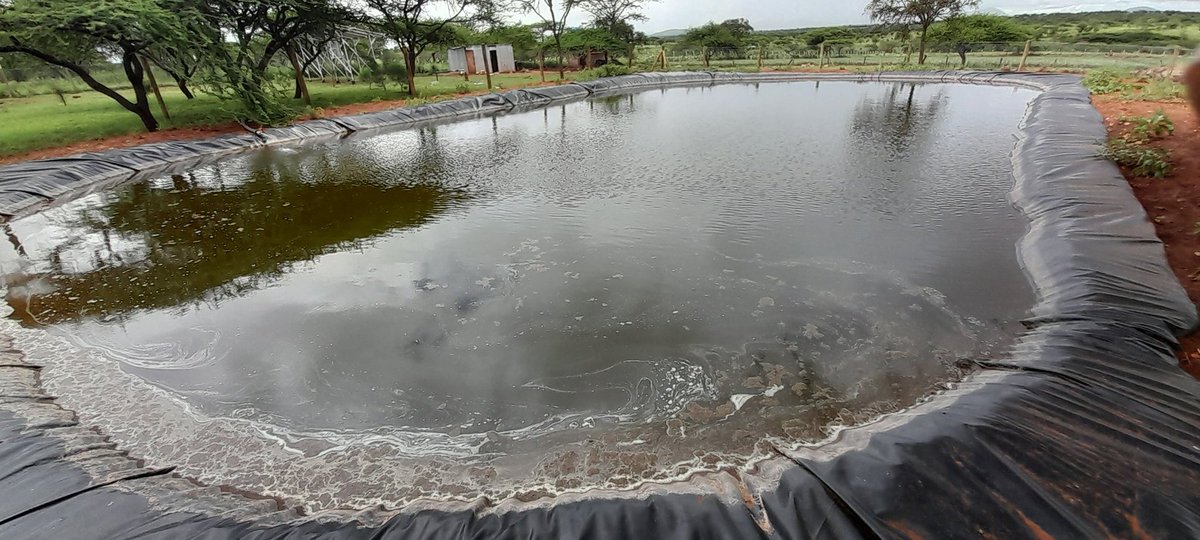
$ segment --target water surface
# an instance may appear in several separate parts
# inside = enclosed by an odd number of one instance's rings
[[[853,423],[906,406],[958,376],[957,361],[1000,354],[1034,297],[1017,263],[1015,244],[1026,224],[1008,202],[1014,133],[1033,92],[991,87],[827,82],[682,88],[597,99],[539,111],[370,135],[296,148],[274,148],[82,198],[7,225],[9,244],[0,256],[14,321],[70,343],[54,347],[46,384],[139,455],[206,479],[305,501],[314,508],[401,502],[420,496],[526,495],[597,485],[623,486],[746,461],[768,437],[777,445],[820,439],[829,425]]]

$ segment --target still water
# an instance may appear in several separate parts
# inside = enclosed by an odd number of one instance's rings
[[[8,302],[31,350],[47,356],[46,385],[138,456],[183,467],[190,476],[301,501],[315,509],[408,501],[419,497],[532,496],[591,486],[622,487],[746,461],[768,438],[773,445],[819,440],[831,425],[856,423],[907,406],[959,376],[959,361],[1001,354],[1034,298],[1015,253],[1026,222],[1008,202],[1015,132],[1033,92],[990,87],[826,82],[669,89],[579,102],[545,110],[354,137],[324,144],[272,149],[87,196],[6,225],[9,242],[0,253]]]

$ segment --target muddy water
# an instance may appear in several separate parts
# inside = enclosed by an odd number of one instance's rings
[[[1014,135],[1032,92],[988,87],[826,82],[674,89],[592,100],[540,111],[405,130],[292,149],[277,148],[82,198],[7,225],[9,242],[0,253],[10,305],[25,348],[48,365],[45,383],[81,416],[101,426],[134,454],[202,479],[281,496],[314,509],[409,501],[418,497],[525,497],[593,486],[625,487],[647,479],[668,480],[698,469],[740,465],[767,446],[819,440],[831,425],[857,422],[910,404],[959,376],[957,361],[1001,354],[1033,297],[1014,250],[1025,223],[1008,202]]]

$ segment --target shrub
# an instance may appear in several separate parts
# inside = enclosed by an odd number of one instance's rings
[[[1109,69],[1101,69],[1088,72],[1083,80],[1083,84],[1094,94],[1106,94],[1130,90],[1130,85],[1124,82],[1124,74],[1118,71]]]
[[[1170,154],[1166,149],[1152,147],[1119,138],[1109,141],[1103,156],[1123,166],[1128,168],[1133,175],[1143,177],[1164,178],[1170,174],[1172,170]]]
[[[1160,109],[1150,116],[1142,117],[1123,118],[1122,121],[1133,125],[1125,139],[1131,142],[1145,142],[1166,137],[1174,133],[1175,127],[1170,118]]]
[[[1169,101],[1186,98],[1186,93],[1182,84],[1169,79],[1153,79],[1141,86],[1140,88],[1127,90],[1122,97],[1128,100],[1153,101]]]
[[[582,70],[576,73],[573,78],[577,81],[588,81],[595,80],[599,78],[620,76],[632,73],[631,69],[625,66],[608,64],[589,70]]]

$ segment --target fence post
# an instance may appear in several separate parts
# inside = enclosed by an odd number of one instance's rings
[[[490,91],[493,87],[493,84],[491,74],[491,69],[490,54],[488,50],[488,45],[484,44],[483,47],[483,51],[485,70],[485,74],[488,88]]]
[[[631,42],[628,48],[628,68],[632,71],[635,67],[635,45]]]
[[[760,72],[764,66],[764,54],[763,47],[760,45],[758,48],[758,52],[757,65]]]
[[[170,115],[157,83],[149,62],[145,56],[141,56],[141,62],[144,71],[148,77],[148,81],[156,98],[160,108],[165,118],[169,120],[170,119]]]
[[[665,46],[660,46],[660,68],[665,71],[667,68],[667,63],[665,51]]]
[[[544,49],[539,50],[539,69],[542,83],[546,82],[544,57],[545,57]]]
[[[818,57],[819,55],[818,69],[824,68],[825,52],[825,44],[823,41],[819,46],[819,52]]]
[[[911,61],[912,49],[910,43],[905,43],[905,59],[902,65],[909,65]]]
[[[1019,66],[1016,70],[1019,72],[1024,70],[1026,66],[1027,60],[1031,52],[1031,46],[1032,40],[1027,40],[1025,44],[1023,55]]]

